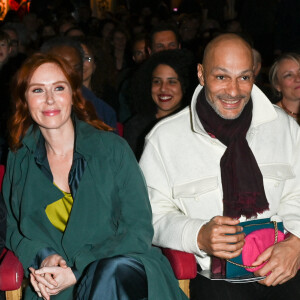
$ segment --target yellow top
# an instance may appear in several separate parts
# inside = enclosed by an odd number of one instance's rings
[[[62,232],[64,232],[70,215],[73,203],[73,199],[71,193],[68,193],[61,190],[64,195],[64,197],[52,203],[46,207],[45,211],[52,225]]]

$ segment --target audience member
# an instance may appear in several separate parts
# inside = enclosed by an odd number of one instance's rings
[[[98,119],[91,104],[83,99],[81,93],[81,76],[66,60],[58,55],[37,53],[26,61],[20,69],[14,83],[15,87],[13,97],[15,110],[10,123],[11,145],[6,174],[3,184],[3,194],[7,209],[7,247],[15,252],[22,263],[26,274],[30,276],[31,286],[27,287],[24,300],[37,298],[62,300],[81,299],[138,299],[161,300],[169,299],[180,300],[188,299],[180,289],[168,262],[158,249],[151,245],[153,233],[151,222],[151,210],[143,177],[134,157],[126,142],[118,136],[106,131],[112,129]]]
[[[77,27],[72,27],[70,28],[64,32],[64,36],[73,37],[84,37],[85,35],[84,31],[81,28]]]
[[[176,26],[170,23],[169,23],[162,22],[151,30],[149,37],[149,42],[148,51],[151,56],[154,53],[166,50],[180,49],[181,47],[179,39],[179,35],[178,30]]]
[[[296,53],[285,53],[280,56],[274,63],[270,69],[269,77],[271,84],[279,99],[279,100],[276,104],[280,107],[289,115],[295,119],[300,125],[300,54]]]
[[[199,28],[199,23],[195,17],[193,19],[191,15],[185,15],[185,16],[181,18],[179,26],[179,32],[181,40],[181,43],[186,43],[188,44],[193,41],[197,39],[198,32]]]
[[[67,60],[72,67],[77,71],[82,79],[83,69],[83,65],[84,53],[81,46],[79,42],[73,39],[65,37],[59,37],[50,40],[43,44],[41,48],[41,52],[48,53],[57,54]],[[98,117],[107,124],[112,127],[116,129],[116,114],[114,110],[107,104],[102,100],[96,97],[94,93],[83,85],[82,86],[82,92],[85,99],[91,102],[94,106],[96,110]]]
[[[139,159],[143,149],[145,136],[159,120],[176,112],[188,104],[189,94],[189,66],[191,62],[191,58],[187,52],[182,50],[167,50],[162,52],[154,54],[143,64],[136,74],[132,84],[132,90],[137,114],[125,123],[124,130],[124,137],[128,142],[135,154],[137,159]]]
[[[30,54],[32,48],[35,50],[37,50],[39,46],[39,39],[38,32],[39,28],[41,25],[42,20],[38,18],[38,16],[34,13],[29,13],[24,16],[24,17],[22,21],[22,25],[23,25],[26,32],[26,37],[27,41],[26,42]]]
[[[252,48],[253,57],[254,69],[254,76],[255,80],[254,84],[258,86],[260,90],[262,90],[269,100],[273,103],[275,103],[274,100],[274,93],[271,87],[270,86],[268,79],[268,74],[269,68],[267,67],[262,67],[262,59],[261,55],[256,49]]]
[[[12,47],[11,51],[10,56],[16,58],[16,61],[23,62],[24,60],[27,56],[26,54],[27,50],[26,31],[22,24],[18,23],[6,23],[0,28],[4,31],[7,32],[10,37],[11,41],[11,47]]]
[[[88,24],[90,19],[92,15],[92,11],[90,7],[90,4],[88,3],[79,2],[76,9],[76,18],[80,27],[81,28],[85,31],[89,30],[88,29]]]
[[[79,40],[83,49],[84,53],[83,72],[83,82],[84,86],[91,90],[98,98],[103,99],[107,103],[117,112],[118,108],[117,92],[114,86],[114,70],[113,63],[110,57],[102,50],[102,46],[101,39],[96,37],[87,37]]]
[[[146,45],[146,38],[145,34],[139,34],[135,36],[132,43],[132,58],[135,63],[138,64],[142,63],[144,61],[148,58],[148,53]]]
[[[252,48],[253,59],[254,67],[254,76],[256,79],[259,74],[262,66],[262,59],[260,54],[256,49]]]
[[[83,85],[91,90],[92,90],[91,80],[94,72],[95,72],[96,68],[95,57],[94,53],[90,48],[85,41],[81,41],[81,46],[83,50],[84,54],[83,63]]]
[[[118,28],[115,28],[112,34],[112,55],[114,62],[114,64],[117,74],[131,66],[131,58],[128,50],[129,36],[129,35],[126,30],[120,27],[116,27]]]
[[[134,64],[127,73],[125,78],[121,84],[118,90],[118,118],[121,123],[126,122],[133,114],[132,101],[133,103],[131,89],[132,79],[135,73],[143,62],[149,57],[146,45],[146,38],[145,34],[139,34],[134,37],[132,44],[132,57]]]
[[[56,36],[57,34],[54,25],[51,23],[45,23],[41,28],[40,33],[41,31],[41,37],[40,37],[42,41],[43,42]]]
[[[10,57],[11,48],[11,44],[10,37],[4,30],[0,30],[0,88],[1,92],[0,111],[0,163],[4,165],[8,150],[8,146],[6,141],[7,137],[7,122],[10,112],[10,81],[14,74],[17,66],[14,64],[15,60],[15,57]]]
[[[1,70],[4,64],[8,61],[11,50],[11,46],[10,37],[6,32],[1,30],[0,33],[0,70]]]
[[[299,180],[300,172],[300,158],[298,154],[300,145],[300,127],[280,109],[272,104],[254,84],[253,59],[251,46],[239,36],[232,34],[223,34],[211,41],[205,49],[203,63],[198,65],[198,75],[201,86],[196,89],[190,106],[174,116],[159,122],[146,138],[145,148],[140,162],[148,187],[153,213],[154,234],[153,245],[194,253],[198,263],[198,269],[210,270],[211,255],[223,259],[230,259],[241,254],[245,241],[245,236],[239,225],[240,221],[268,218],[283,220],[284,229],[291,234],[284,241],[276,243],[258,256],[252,266],[262,266],[255,274],[266,277],[259,282],[243,283],[231,283],[224,280],[210,280],[199,274],[190,283],[191,300],[231,299],[262,299],[267,300],[300,298],[299,282],[300,278],[300,198]]]
[[[58,22],[58,31],[61,36],[63,36],[67,30],[76,26],[76,21],[72,15],[66,15],[68,16],[63,16]]]
[[[14,27],[9,25],[10,24],[5,24],[5,25],[1,27],[2,31],[6,32],[9,36],[10,40],[10,44],[11,50],[9,55],[11,56],[9,57],[14,57],[18,55],[19,51],[18,47],[19,45],[19,43],[18,34]]]
[[[196,61],[201,61],[202,59],[203,51],[203,47],[202,43],[200,39],[200,20],[201,18],[199,14],[188,14],[190,15],[185,15],[180,18],[179,21],[179,31],[181,42],[181,46],[183,49],[187,49],[191,51],[198,60]]]
[[[111,49],[112,47],[111,42],[112,38],[112,34],[116,26],[116,23],[111,19],[104,19],[100,24],[100,33],[99,35],[102,40],[103,46],[103,50],[107,52],[107,53],[111,53]]]

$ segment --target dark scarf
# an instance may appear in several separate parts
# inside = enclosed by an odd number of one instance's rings
[[[206,99],[204,88],[200,92],[197,100],[196,109],[199,118],[206,132],[213,135],[224,144],[227,148],[220,161],[222,185],[223,189],[223,200],[224,210],[223,215],[235,218],[239,218],[242,214],[248,218],[257,216],[257,214],[269,209],[269,205],[265,193],[263,183],[263,178],[255,158],[250,148],[246,139],[246,134],[250,126],[252,118],[252,110],[253,106],[251,98],[247,103],[241,114],[238,118],[230,120],[220,117],[209,104]]]

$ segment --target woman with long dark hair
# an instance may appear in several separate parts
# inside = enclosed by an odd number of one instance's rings
[[[189,53],[183,50],[168,50],[153,54],[141,67],[138,71],[133,81],[132,88],[133,105],[136,113],[125,125],[124,130],[124,137],[130,145],[138,160],[143,152],[144,139],[146,135],[158,121],[178,111],[187,105],[191,97],[190,82],[190,66],[192,62],[192,58]]]

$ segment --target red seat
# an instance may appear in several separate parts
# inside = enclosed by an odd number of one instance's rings
[[[0,255],[0,290],[5,291],[16,290],[20,288],[23,278],[24,273],[23,272],[23,268],[17,257],[10,251],[6,249],[4,249]],[[2,184],[3,178],[5,171],[5,167],[2,165],[0,165],[0,191],[2,187]]]
[[[175,275],[178,280],[191,279],[195,278],[197,274],[197,265],[195,257],[192,253],[188,253],[176,250],[174,250],[166,248],[162,248],[163,253],[168,259]]]
[[[118,122],[117,125],[117,132],[119,135],[119,136],[123,137],[123,135],[124,127],[122,123]]]
[[[0,192],[2,189],[2,183],[5,172],[5,168],[4,165],[0,165]]]
[[[4,291],[8,291],[15,290],[19,289],[22,283],[24,273],[23,272],[23,268],[17,257],[10,251],[6,249],[4,249],[1,255],[0,274],[0,290]]]

